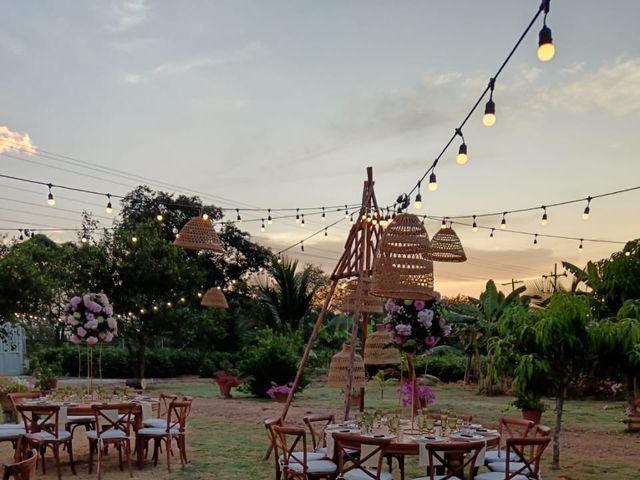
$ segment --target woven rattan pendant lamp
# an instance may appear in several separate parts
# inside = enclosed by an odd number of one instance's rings
[[[328,385],[332,387],[343,388],[347,387],[349,360],[351,352],[351,344],[343,344],[343,349],[331,358],[328,379]],[[365,375],[365,370],[363,358],[356,352],[353,373],[352,389],[359,389],[364,387]]]
[[[400,352],[392,344],[392,337],[386,329],[384,324],[378,324],[376,331],[367,336],[364,349],[364,364],[369,365],[400,364],[401,362]]]
[[[375,296],[400,299],[429,300],[433,299],[433,284],[434,280],[433,263],[430,257],[430,244],[428,235],[424,226],[416,215],[403,213],[396,216],[384,232],[377,247],[373,263],[373,282],[371,293]]]
[[[355,312],[364,313],[381,313],[383,309],[383,300],[370,294],[372,282],[371,278],[363,275],[362,279],[356,279],[349,281],[345,289],[345,295],[339,308],[344,312],[351,313]],[[360,280],[362,283],[361,295],[358,297],[357,287]]]
[[[174,245],[187,249],[199,251],[203,250],[218,253],[223,253],[224,249],[221,241],[215,231],[211,222],[201,216],[197,216],[191,218],[182,228],[174,241]]]
[[[442,228],[436,233],[431,241],[431,257],[433,261],[440,262],[465,262],[467,258],[460,240],[455,231],[450,227],[445,228]]]
[[[200,304],[207,307],[221,308],[228,309],[228,304],[223,293],[218,287],[212,287],[205,293]]]

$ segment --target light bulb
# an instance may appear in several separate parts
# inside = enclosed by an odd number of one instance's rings
[[[536,245],[538,244],[538,239],[537,241],[538,235],[539,234],[535,234],[533,244]]]
[[[443,230],[441,229],[446,229],[446,223],[444,218],[443,218],[440,229]]]
[[[267,222],[270,226],[273,222],[271,215],[269,215],[267,221]]]
[[[264,218],[263,220],[262,218],[261,231],[262,232],[266,231],[265,230]]]
[[[460,145],[458,154],[456,158],[456,162],[461,165],[462,165],[466,164],[468,160],[467,153],[467,147],[465,143],[464,142]]]
[[[303,226],[304,228],[305,224],[304,214],[302,216],[301,222],[300,224],[302,228]]]
[[[180,299],[181,303],[185,303],[186,302],[186,298],[185,297],[181,297]]]
[[[428,189],[431,191],[436,191],[438,188],[437,180],[435,172],[432,172],[430,175],[429,183],[428,185]]]
[[[163,215],[161,214],[157,214],[156,217],[156,219],[158,222],[162,222],[163,218]]]
[[[474,214],[473,218],[473,222],[472,227],[473,232],[477,232],[478,231],[478,227],[476,221],[476,217]]]
[[[209,215],[207,213],[203,213],[202,217],[205,221],[209,219]]]
[[[325,228],[324,231],[324,235],[325,237],[328,236],[327,228]]]
[[[348,218],[350,218],[350,223],[352,226],[354,222],[353,218],[353,215],[352,215]]]
[[[348,208],[347,210],[347,205],[345,205],[345,219],[349,217]]]
[[[106,212],[107,214],[111,214],[113,210],[112,207],[111,199],[111,195],[109,194],[107,194],[108,202],[106,208]]]
[[[300,221],[299,209],[296,209],[297,214],[296,212],[295,222],[297,223],[301,222]]]
[[[504,213],[503,216],[500,226],[501,229],[506,229],[506,218]]]
[[[555,53],[555,48],[552,41],[552,36],[550,28],[544,25],[539,34],[539,46],[537,52],[538,59],[543,62],[547,62],[553,58]]]
[[[326,218],[324,207],[322,208],[322,212],[321,221],[324,222],[325,222]]]
[[[157,311],[158,309],[158,307],[154,305],[153,308],[154,311]]]
[[[492,228],[491,230],[490,237],[489,235],[490,240],[493,240],[494,238],[494,230],[496,229]]]
[[[548,221],[548,217],[547,215],[546,208],[542,207],[544,208],[544,212],[541,219],[541,225],[547,225]]]
[[[131,237],[131,241],[134,243],[137,243],[138,239],[135,235]]]
[[[84,243],[88,242],[87,241],[86,235],[85,237],[84,234],[81,238],[81,242]]]
[[[200,292],[197,293],[198,298],[202,298],[203,294]]]
[[[631,255],[631,252],[629,251],[625,251],[625,256],[627,256],[627,257]]]
[[[140,309],[140,314],[144,314],[145,313],[145,309],[143,308]]]
[[[172,303],[171,302],[167,302],[167,307],[170,308],[172,307]]]
[[[50,192],[49,191],[47,203],[50,206],[55,206],[56,202],[54,198],[52,193]]]
[[[485,113],[483,117],[483,124],[488,127],[492,126],[496,123],[495,108],[495,104],[491,98],[487,103],[485,107]]]
[[[578,252],[582,252],[583,250],[583,241],[581,238],[580,243],[578,248]]]
[[[420,193],[418,192],[415,199],[414,207],[419,210],[420,209],[422,208],[422,198]]]

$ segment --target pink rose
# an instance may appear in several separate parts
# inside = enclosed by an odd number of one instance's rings
[[[85,328],[88,329],[95,330],[98,326],[98,321],[95,319],[93,319],[85,323]]]
[[[112,333],[110,332],[106,332],[104,336],[103,341],[106,343],[110,343],[113,339],[114,338]]]
[[[117,322],[114,317],[110,317],[108,318],[107,319],[107,324],[109,329],[113,331],[113,330],[117,330]]]
[[[70,306],[74,308],[75,309],[82,301],[82,299],[80,297],[76,296],[72,298],[71,298],[69,302]]]
[[[104,308],[104,313],[108,316],[112,315],[113,313],[113,307],[110,305]]]
[[[424,309],[425,307],[425,302],[421,300],[417,300],[414,302],[414,306],[416,310],[420,311]]]
[[[395,303],[393,299],[388,299],[385,304],[385,310],[389,313],[393,313],[393,307],[395,307]]]
[[[86,343],[89,345],[95,345],[98,341],[98,339],[96,337],[90,336],[86,339]]]
[[[87,331],[82,327],[78,327],[76,331],[77,336],[81,337],[85,337],[87,333]]]
[[[82,341],[83,340],[76,335],[74,333],[70,338],[71,343],[78,344],[80,344]]]
[[[423,310],[419,312],[418,312],[417,316],[418,322],[424,326],[426,328],[430,328],[433,320],[434,314],[432,310]]]
[[[94,317],[93,313],[86,313],[85,316],[86,320],[91,321],[95,319],[95,315]]]
[[[430,349],[434,347],[439,341],[439,340],[437,337],[433,336],[427,336],[425,339],[425,344],[428,349]]]

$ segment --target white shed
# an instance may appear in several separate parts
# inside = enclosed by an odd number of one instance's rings
[[[0,325],[0,375],[19,375],[23,374],[24,356],[26,344],[24,331],[21,326],[6,322]]]

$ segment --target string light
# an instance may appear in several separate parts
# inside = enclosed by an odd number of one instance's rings
[[[264,232],[265,230],[264,217],[262,220],[261,228],[261,232]]]
[[[446,229],[447,228],[445,218],[443,218],[442,221],[440,228],[442,231],[442,229]]]
[[[207,213],[203,213],[202,217],[205,221],[209,219],[209,215]]]
[[[548,221],[546,206],[542,206],[541,208],[543,209],[543,214],[541,218],[541,225],[547,225]]]
[[[494,234],[495,228],[491,228],[491,230],[489,238],[492,240],[494,239]]]
[[[578,248],[578,252],[580,252],[580,254],[583,250],[583,239],[580,239],[579,247]]]
[[[181,303],[186,303],[186,299],[185,297],[181,297],[180,300]]]
[[[421,182],[419,181],[417,184],[417,192],[414,205],[415,209],[420,210],[422,207],[422,198],[421,194],[420,189]]]
[[[490,97],[488,101],[485,106],[485,110],[483,118],[483,124],[488,127],[492,126],[496,123],[495,108],[495,104],[492,98],[493,93],[495,84],[495,79],[491,78],[489,83]]]
[[[345,206],[345,219],[349,217],[349,214],[348,209],[346,204]]]
[[[108,201],[107,204],[106,209],[105,209],[107,214],[111,214],[113,211],[111,200],[111,194],[108,193],[107,196]]]
[[[631,252],[627,250],[626,252],[625,250],[625,256],[627,256],[627,257],[631,255]]]
[[[172,306],[172,302],[167,302],[167,304],[166,304],[168,308],[171,308]]]
[[[302,214],[300,226],[303,227],[305,226],[305,223],[304,214]]]
[[[300,219],[299,208],[296,209],[295,223],[299,223],[300,221]]]
[[[468,159],[467,152],[467,146],[463,135],[461,129],[456,128],[456,135],[460,136],[462,140],[462,144],[459,147],[458,154],[456,157],[456,161],[459,165],[463,165],[467,163]]]
[[[23,241],[24,240],[23,229],[19,229],[20,234],[19,239],[21,241]]]
[[[55,206],[56,202],[53,195],[51,190],[53,185],[50,182],[48,185],[49,192],[48,190],[48,195],[47,204],[50,206]]]
[[[137,243],[138,239],[135,235],[131,237],[131,241],[134,243]]]
[[[154,311],[158,311],[158,306],[154,305],[153,308]]]
[[[325,212],[325,208],[323,206],[322,208],[322,212],[321,221],[324,222],[325,222],[326,218]]]
[[[271,225],[273,222],[271,215],[271,210],[269,207],[268,211],[268,215],[267,220],[268,225]]]
[[[87,243],[87,241],[88,241],[86,236],[84,234],[81,238],[81,242],[83,243]]]
[[[538,244],[538,236],[537,232],[534,236],[533,244],[536,245]]]
[[[473,223],[472,228],[473,232],[477,232],[478,231],[478,227],[476,221],[476,215],[473,215]]]
[[[300,243],[301,247],[301,251],[304,252],[304,245],[302,240]]]
[[[324,231],[324,236],[327,237],[328,235],[327,229],[325,226]]]
[[[586,221],[587,220],[589,219],[590,213],[590,202],[592,198],[593,197],[587,197],[587,204],[582,214],[582,219]]]
[[[539,33],[539,38],[537,54],[539,60],[543,62],[551,61],[555,54],[555,48],[553,44],[551,29],[546,24],[546,20],[549,10],[550,0],[543,0],[541,7],[544,11],[543,26]]]
[[[145,313],[145,309],[144,308],[140,308],[140,314],[144,314]]]
[[[236,209],[237,217],[236,219],[239,224],[240,222],[241,224],[242,220],[239,209],[237,207]]]
[[[163,215],[159,213],[159,214],[156,215],[156,219],[158,222],[162,222],[163,220]]]
[[[203,295],[202,292],[198,292],[197,295],[198,298],[202,298]]]
[[[438,189],[438,185],[436,176],[435,172],[432,172],[430,175],[429,181],[428,188],[430,191],[435,191]]]
[[[503,212],[503,215],[500,226],[500,229],[506,229],[506,216],[507,212]]]
[[[351,214],[349,218],[350,224],[353,225],[354,223],[353,214]]]
[[[277,261],[278,263],[282,263],[282,258],[280,254],[278,254],[277,257]]]

